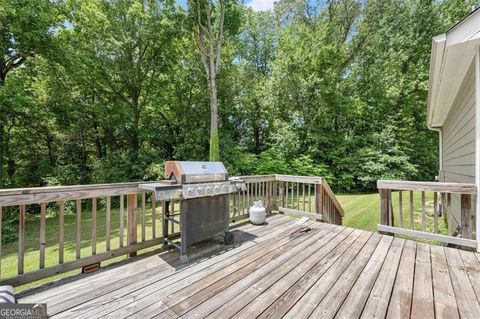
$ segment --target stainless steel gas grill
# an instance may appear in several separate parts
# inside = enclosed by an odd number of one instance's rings
[[[147,184],[140,185],[141,188],[155,192],[156,200],[164,202],[162,228],[165,245],[178,247],[184,255],[190,245],[207,239],[223,235],[225,244],[233,244],[233,234],[229,232],[229,194],[240,191],[245,189],[245,183],[237,179],[229,179],[227,171],[221,162],[168,161],[165,166],[165,176],[170,182]],[[170,211],[170,202],[180,200],[180,214],[175,214]],[[180,226],[180,232],[175,232],[173,228],[176,223]],[[176,241],[180,235],[180,244]]]

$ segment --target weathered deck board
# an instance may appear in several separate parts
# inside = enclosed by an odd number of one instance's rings
[[[82,317],[89,318],[90,311],[99,314],[113,317],[117,316],[116,312],[127,313],[133,313],[143,311],[148,311],[147,306],[155,303],[156,299],[151,298],[152,295],[166,296],[186,287],[194,282],[214,273],[219,270],[226,267],[231,262],[229,257],[240,259],[244,257],[252,258],[266,245],[271,251],[276,247],[271,243],[278,243],[280,238],[285,238],[292,230],[295,224],[283,225],[273,230],[265,236],[259,238],[254,241],[248,241],[244,245],[220,254],[216,255],[201,262],[174,267],[170,267],[169,271],[174,273],[165,275],[161,272],[157,275],[144,277],[131,284],[110,292],[77,307],[64,312],[66,318],[77,312],[82,312]],[[98,309],[98,300],[105,300]],[[83,310],[87,305],[90,309],[87,311]],[[249,249],[248,248],[257,244],[261,245]],[[137,300],[134,304],[129,301],[133,299]],[[116,306],[112,309],[112,303]]]
[[[62,296],[64,302],[67,295],[70,298],[75,298],[83,294],[90,289],[94,287],[105,287],[105,276],[101,271],[87,276],[81,276],[72,284],[56,286],[40,292],[40,293],[22,298],[26,302],[30,302],[39,298],[43,298],[46,303],[58,301],[58,297]],[[160,264],[158,256],[151,256],[143,259],[141,263],[134,262],[128,263],[119,267],[108,270],[108,276],[110,285],[121,279],[121,285],[126,286],[131,278],[134,281],[138,281],[139,278],[134,276],[138,273],[142,273],[151,269],[155,269],[153,272],[161,273],[161,270],[170,267],[169,262],[178,259],[178,253],[175,251],[162,257],[165,262]],[[236,234],[236,241],[239,242],[246,239],[264,235],[266,232],[281,228],[281,225],[287,225],[291,223],[291,219],[282,215],[275,215],[269,218],[269,222],[263,227],[259,228],[249,224],[242,226],[233,230]]]
[[[431,246],[431,254],[432,264],[436,267],[432,267],[433,285],[435,300],[435,313],[437,318],[454,319],[459,317],[455,295],[449,274],[443,247],[437,246]],[[472,256],[475,260],[474,254],[467,254]]]
[[[272,215],[265,226],[243,225],[235,228],[236,244],[228,248],[212,243],[208,250],[196,249],[188,262],[180,262],[176,251],[156,253],[144,258],[139,257],[90,275],[83,275],[19,295],[21,302],[47,302],[49,315],[55,318],[124,318],[128,317],[163,318],[358,318],[386,317],[391,318],[480,318],[480,256],[476,253],[430,245],[349,228],[293,218],[282,215]]]
[[[411,241],[406,241],[402,253],[396,276],[392,294],[388,303],[388,307],[387,318],[408,318],[410,315],[413,291],[414,283],[414,273],[416,249],[416,243]],[[394,277],[390,275],[390,280]]]
[[[390,272],[395,271],[395,273],[398,266],[398,262],[403,246],[403,240],[396,238],[390,246],[386,256],[379,255],[377,259],[372,258],[369,262],[364,271],[360,276],[353,287],[349,292],[347,298],[340,309],[336,314],[336,318],[350,319],[351,318],[359,318],[365,308],[364,314],[375,313],[377,309],[381,308],[383,303],[388,306],[388,302],[391,290],[388,283],[388,278],[391,277]],[[379,318],[383,315],[377,315]],[[371,299],[369,300],[370,295]]]
[[[262,302],[262,305],[256,309],[265,309],[265,297],[280,295],[278,288],[279,284],[286,283],[298,278],[315,265],[321,260],[345,238],[351,233],[352,229],[344,229],[337,233],[337,230],[333,231],[323,239],[329,240],[318,250],[307,259],[302,261],[298,266],[291,270],[287,267],[281,267],[270,276],[266,276],[246,290],[239,294],[234,298],[224,304],[207,317],[214,319],[222,316],[229,317],[234,315],[241,310],[254,301],[258,303]],[[263,292],[268,291],[268,293]]]
[[[411,314],[411,318],[420,319],[424,318],[429,319],[434,318],[434,308],[432,276],[430,257],[430,246],[420,242],[417,246],[417,250],[415,267],[414,286],[412,306]]]

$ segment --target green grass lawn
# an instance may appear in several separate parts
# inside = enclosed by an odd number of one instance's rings
[[[370,194],[340,194],[336,195],[338,199],[345,211],[345,215],[343,221],[343,225],[349,227],[365,230],[373,231],[377,231],[377,225],[380,221],[380,197],[378,193]],[[433,193],[426,193],[425,202],[425,209],[426,213],[425,224],[425,230],[432,233],[434,229],[433,206]],[[414,223],[413,228],[416,230],[422,230],[421,205],[421,192],[414,192],[414,212],[413,219]],[[409,196],[408,192],[403,192],[403,205],[402,224],[403,228],[411,228],[410,221],[410,211]],[[398,192],[393,192],[392,197],[394,216],[394,226],[400,226],[399,201],[399,196]],[[447,234],[447,226],[443,218],[438,217],[439,233],[443,234]]]
[[[341,194],[336,196],[345,211],[345,215],[343,219],[343,225],[349,227],[372,231],[376,231],[377,225],[380,220],[380,199],[378,193],[371,194]]]

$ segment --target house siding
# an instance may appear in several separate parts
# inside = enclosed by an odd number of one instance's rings
[[[475,81],[474,64],[472,63],[459,91],[452,107],[442,128],[442,152],[443,170],[442,174],[444,182],[470,183],[475,183]],[[456,229],[460,223],[460,194],[452,194],[451,198],[452,218],[449,218],[449,228],[452,234]]]

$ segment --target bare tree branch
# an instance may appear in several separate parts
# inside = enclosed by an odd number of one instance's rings
[[[221,51],[223,38],[224,26],[225,5],[225,0],[219,0],[220,2],[220,20],[218,33],[217,42],[217,48],[215,66],[215,73],[218,74],[221,62]]]
[[[199,43],[201,54],[201,59],[208,77],[210,77],[209,74],[209,69],[205,45],[205,38],[203,26],[201,17],[201,13],[200,0],[195,0],[195,1],[197,5],[197,24],[198,22]]]
[[[212,26],[211,15],[210,4],[210,0],[206,0],[205,3],[205,8],[207,16],[207,22],[209,41],[209,57],[209,65],[210,69],[209,74],[209,85],[212,85],[211,81],[215,79],[216,77],[215,63],[214,50],[214,40]]]

